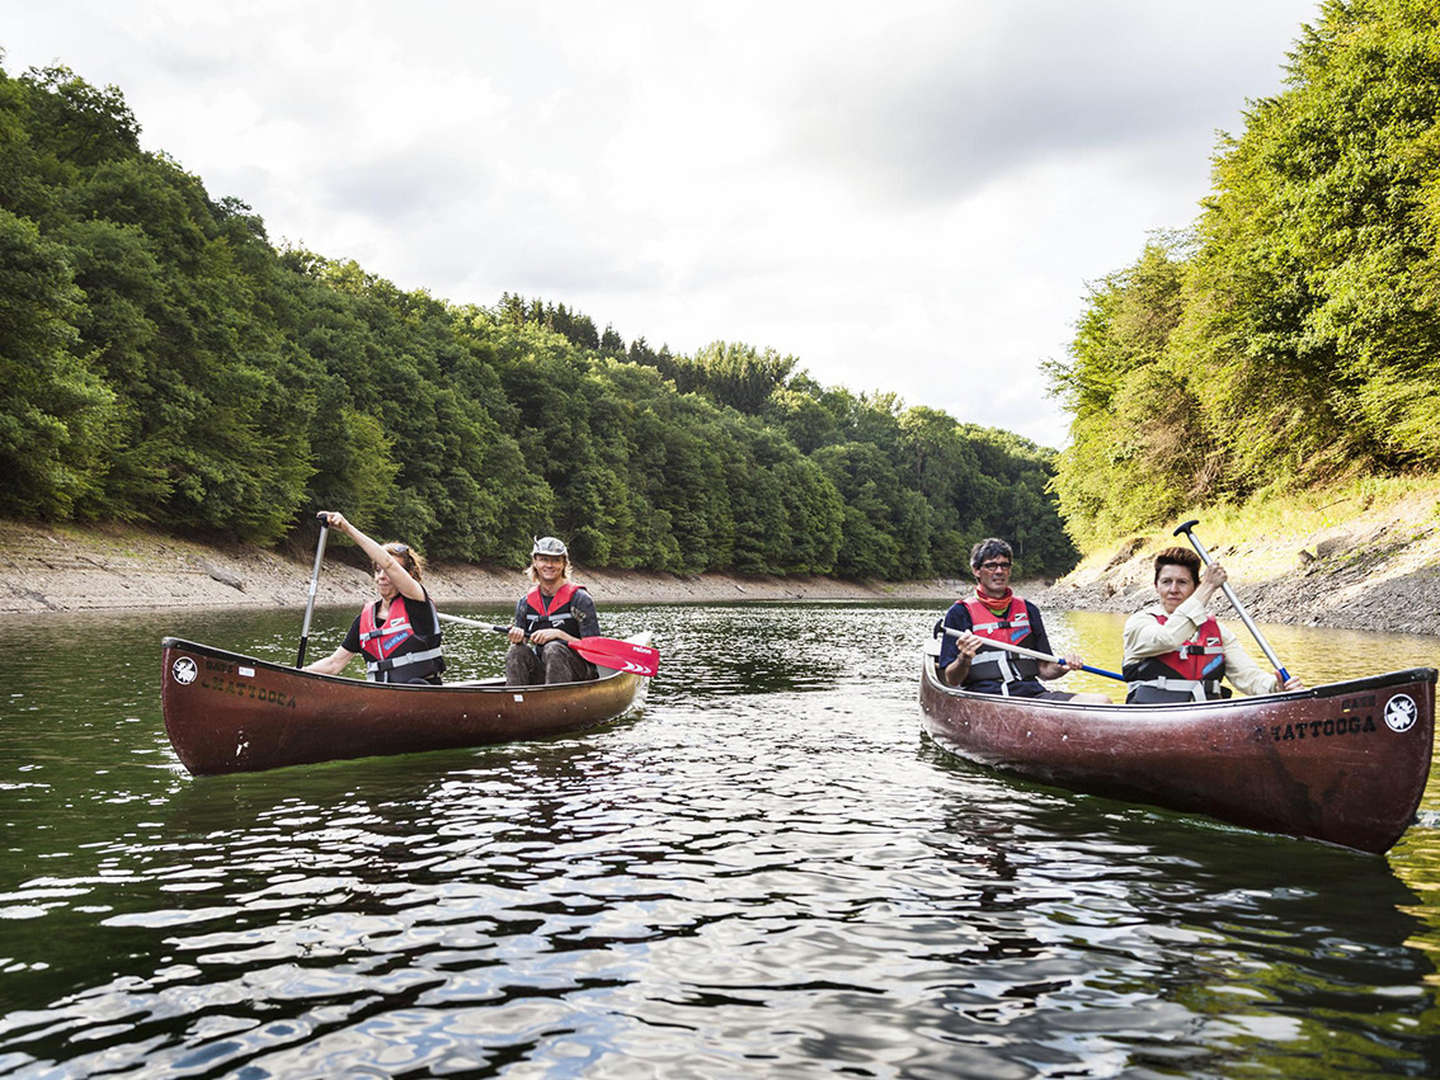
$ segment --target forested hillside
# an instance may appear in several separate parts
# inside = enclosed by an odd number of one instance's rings
[[[687,357],[624,338],[561,304],[505,294],[492,308],[400,290],[354,263],[270,245],[261,216],[232,198],[211,198],[201,181],[167,156],[140,150],[139,125],[117,88],[97,89],[63,67],[0,79],[0,516],[142,522],[179,533],[271,543],[312,526],[316,507],[340,508],[375,534],[410,538],[432,557],[484,562],[524,560],[534,532],[569,537],[578,561],[597,567],[830,574],[891,580],[963,572],[970,543],[992,532],[1013,539],[1024,572],[1063,573],[1076,558],[1049,490],[1055,454],[1006,432],[963,424],[942,413],[815,382],[790,358],[741,344],[718,343]]]
[[[1243,134],[1222,140],[1215,158],[1214,187],[1191,231],[1154,240],[1131,266],[1094,285],[1067,363],[1051,367],[1052,386],[1072,413],[1071,444],[1061,457],[1056,486],[1069,530],[1083,546],[1166,522],[1190,505],[1253,498],[1362,475],[1440,467],[1440,13],[1427,0],[1330,0],[1290,53],[1285,92],[1250,104]]]

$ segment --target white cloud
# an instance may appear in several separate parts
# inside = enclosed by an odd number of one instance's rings
[[[1315,0],[1090,0],[810,3],[360,3],[52,2],[0,0],[6,72],[60,61],[94,84],[118,84],[143,127],[142,144],[170,153],[219,197],[233,194],[255,208],[275,241],[286,240],[458,302],[492,303],[506,290],[565,303],[622,332],[687,353],[719,337],[791,353],[822,382],[889,391],[968,421],[1005,426],[1051,446],[1064,441],[1064,415],[1043,394],[1038,361],[1063,357],[1089,281],[1132,262],[1150,230],[1188,225],[1207,189],[1216,129],[1240,130],[1245,100],[1279,90],[1285,52],[1317,10]]]

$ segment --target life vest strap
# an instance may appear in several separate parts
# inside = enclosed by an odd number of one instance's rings
[[[971,661],[967,682],[1000,681],[1002,696],[1009,696],[1009,686],[1014,683],[1032,680],[1038,675],[1038,665],[1032,658],[1020,657],[1006,651],[982,648]],[[984,668],[993,665],[994,675]]]
[[[411,624],[407,620],[402,622],[387,622],[368,632],[362,632],[359,637],[362,642],[393,635],[402,632],[408,633],[412,632]]]
[[[419,663],[438,659],[443,655],[440,646],[432,649],[403,654],[397,657],[376,661],[367,659],[366,667],[368,677],[376,674],[389,671]]]
[[[1192,680],[1175,677],[1157,676],[1147,679],[1130,681],[1127,686],[1132,690],[1142,686],[1154,688],[1163,691],[1188,693],[1197,703],[1219,697],[1219,680]]]

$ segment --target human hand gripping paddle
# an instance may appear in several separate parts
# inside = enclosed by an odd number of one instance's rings
[[[1221,583],[1221,588],[1277,673],[1281,688],[1291,681],[1291,677],[1279,660],[1276,654],[1241,603],[1227,581]],[[1177,537],[1184,534],[1204,563],[1209,567],[1213,562],[1202,542],[1194,535],[1193,527],[1199,523],[1199,519],[1192,519],[1175,528],[1173,535]]]
[[[984,638],[986,647],[993,647],[1039,660],[1067,666],[1065,658],[1033,650],[1001,640]],[[1087,665],[1081,664],[1078,669],[1119,681],[1126,681],[1123,675]],[[946,627],[945,634],[958,638],[970,633],[969,631]]]
[[[604,667],[651,677],[658,673],[659,653],[655,648],[613,638],[592,636],[564,642],[570,648],[590,662]],[[511,627],[495,624],[491,624],[439,612],[438,618],[443,621],[508,635]]]

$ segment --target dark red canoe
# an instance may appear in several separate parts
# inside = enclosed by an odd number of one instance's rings
[[[1276,695],[1168,705],[1082,705],[975,694],[944,686],[927,656],[920,682],[920,701],[927,732],[944,748],[960,757],[1056,786],[1205,815],[1253,829],[1321,840],[1378,854],[1389,849],[1413,821],[1427,781],[1432,753],[1436,669],[1419,668]]]
[[[171,743],[184,766],[194,775],[254,771],[315,762],[536,739],[580,731],[621,715],[635,703],[645,681],[639,675],[602,669],[599,680],[521,688],[505,687],[501,680],[440,686],[379,684],[311,673],[174,637],[162,641],[162,713]]]

